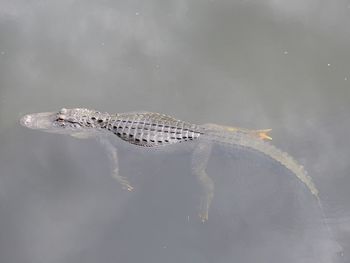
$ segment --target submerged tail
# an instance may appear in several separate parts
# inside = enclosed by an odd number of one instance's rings
[[[257,151],[264,154],[274,160],[278,162],[289,170],[303,183],[304,183],[311,193],[318,199],[318,190],[313,182],[311,177],[307,175],[307,173],[304,168],[300,165],[287,153],[280,150],[268,142],[264,141],[261,139],[241,133],[227,132],[212,130],[211,131],[207,130],[202,136],[218,143],[228,144],[240,147],[247,148]]]
[[[292,172],[308,189],[316,199],[322,215],[322,220],[327,230],[330,239],[336,241],[333,231],[330,228],[326,221],[326,214],[322,203],[319,197],[319,192],[311,178],[307,173],[302,165],[298,164],[296,160],[287,153],[277,148],[268,142],[265,141],[261,138],[247,134],[238,133],[230,132],[226,132],[214,130],[207,130],[203,133],[202,137],[206,139],[211,140],[217,143],[241,147],[250,149],[261,153],[265,155],[278,162]],[[337,251],[339,252],[343,251],[342,247],[337,243]]]

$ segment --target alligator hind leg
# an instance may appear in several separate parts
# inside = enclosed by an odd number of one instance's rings
[[[256,137],[263,140],[272,140],[272,139],[269,135],[269,131],[270,133],[272,129],[263,129],[253,130],[242,128],[233,127],[229,126],[220,125],[211,123],[206,123],[208,124],[201,125],[206,128],[220,131],[237,132],[238,132],[251,135],[251,136]]]
[[[199,215],[203,223],[208,220],[208,213],[210,206],[214,193],[214,184],[212,180],[208,175],[205,170],[211,153],[212,143],[208,141],[200,141],[194,150],[192,157],[192,172],[197,178],[201,186],[202,193],[200,199],[200,208]]]
[[[127,178],[119,175],[119,165],[117,151],[116,147],[112,144],[110,142],[107,138],[101,137],[99,135],[98,140],[103,146],[106,150],[111,163],[112,163],[112,176],[121,184],[123,189],[130,191],[134,190],[133,189],[133,188],[130,184]]]

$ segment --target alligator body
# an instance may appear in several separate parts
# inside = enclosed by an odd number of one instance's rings
[[[214,193],[214,183],[205,171],[210,155],[212,144],[217,143],[247,148],[264,154],[287,168],[303,183],[318,200],[318,191],[311,179],[303,168],[290,156],[269,143],[270,138],[267,133],[271,130],[250,130],[213,124],[197,125],[182,121],[164,114],[145,112],[136,112],[115,114],[103,113],[98,111],[80,108],[70,109],[63,108],[58,112],[50,112],[29,114],[22,117],[20,123],[26,127],[56,133],[67,134],[81,138],[94,136],[103,144],[113,165],[113,175],[124,188],[130,191],[133,189],[127,179],[119,174],[117,151],[115,147],[101,134],[112,133],[123,140],[135,145],[145,147],[156,147],[194,140],[198,142],[192,154],[192,172],[197,178],[203,190],[199,212],[201,220],[205,222],[208,218],[208,213]]]

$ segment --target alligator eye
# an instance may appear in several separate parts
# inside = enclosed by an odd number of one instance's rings
[[[66,108],[62,108],[60,111],[61,114],[66,114],[67,113],[67,109]]]

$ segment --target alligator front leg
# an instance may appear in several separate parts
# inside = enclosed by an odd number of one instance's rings
[[[201,186],[202,193],[200,199],[200,208],[199,215],[203,223],[208,220],[208,213],[210,206],[214,193],[214,184],[212,179],[207,175],[206,170],[207,164],[211,153],[212,143],[208,141],[200,141],[194,150],[192,158],[192,172],[197,178]]]
[[[107,138],[98,136],[98,140],[103,146],[106,149],[108,157],[110,160],[112,167],[112,176],[121,184],[123,189],[125,189],[132,192],[133,188],[127,178],[119,175],[119,165],[117,151],[116,147],[112,144],[111,143]]]

